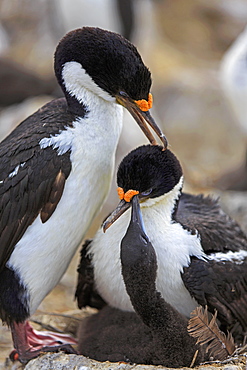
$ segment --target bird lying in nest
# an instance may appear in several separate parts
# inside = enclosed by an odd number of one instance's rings
[[[247,241],[246,236],[237,223],[227,216],[216,201],[208,197],[182,193],[183,176],[181,167],[178,160],[170,150],[148,145],[136,149],[127,155],[119,166],[117,178],[119,195],[121,200],[117,208],[107,219],[92,241],[87,243],[82,250],[84,261],[79,268],[79,279],[76,294],[80,308],[86,305],[101,307],[104,302],[123,311],[137,311],[126,285],[126,279],[122,271],[123,261],[120,253],[130,218],[129,209],[135,198],[139,200],[145,226],[145,232],[155,252],[157,263],[157,270],[154,278],[156,289],[167,309],[169,304],[176,311],[188,318],[193,310],[200,305],[208,307],[209,313],[217,310],[220,327],[226,334],[229,329],[238,343],[242,341],[247,327],[246,309],[247,305]],[[139,269],[140,281],[147,276]],[[134,243],[137,236],[129,234]],[[155,303],[147,297],[150,307]],[[144,323],[143,315],[139,315]],[[139,285],[135,287],[139,292]],[[130,280],[135,280],[132,275]]]

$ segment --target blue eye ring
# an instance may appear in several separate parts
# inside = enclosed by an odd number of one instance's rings
[[[127,93],[123,91],[119,91],[119,95],[124,97],[127,98],[128,98],[128,94]]]
[[[147,190],[140,193],[142,194],[139,194],[143,197],[146,197],[152,193],[153,189],[151,188]]]

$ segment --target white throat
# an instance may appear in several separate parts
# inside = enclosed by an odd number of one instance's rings
[[[62,76],[65,86],[66,90],[70,95],[74,97],[81,103],[87,106],[89,104],[96,103],[91,99],[94,97],[99,97],[109,102],[115,102],[115,98],[111,96],[97,85],[93,80],[87,73],[80,63],[73,61],[71,62],[66,62],[63,67]],[[94,94],[88,94],[89,92]]]

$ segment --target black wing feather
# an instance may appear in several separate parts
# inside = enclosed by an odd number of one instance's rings
[[[80,252],[81,256],[80,262],[77,270],[78,274],[77,289],[76,287],[75,297],[77,300],[78,306],[80,309],[86,306],[93,307],[99,309],[103,308],[107,304],[98,293],[95,286],[94,275],[94,268],[92,262],[92,255],[88,251],[90,247],[92,240],[86,240]]]
[[[221,208],[217,200],[201,195],[195,195],[183,193],[178,203],[178,206],[174,215],[174,220],[182,224],[184,228],[193,233],[199,232],[201,243],[205,253],[219,252],[236,251],[243,249],[247,250],[247,238],[245,233],[241,229],[239,225],[226,214],[224,212]]]
[[[183,282],[193,298],[195,298],[199,305],[207,306],[213,314],[216,308],[218,312],[217,316],[225,329],[232,330],[234,336],[238,335],[242,337],[247,329],[247,258],[242,260],[222,261],[214,259],[204,260],[192,257],[190,265],[184,269],[182,276]],[[220,252],[225,253],[230,251],[237,252],[240,250],[247,250],[247,237],[238,224],[223,212],[217,200],[201,195],[193,195],[183,193],[178,203],[178,206],[174,215],[174,219],[182,224],[184,228],[193,233],[198,233],[200,235],[201,243],[205,253],[213,258],[214,253]]]
[[[58,155],[56,151],[50,147],[41,150],[39,143],[42,138],[57,134],[64,129],[64,122],[71,126],[75,117],[67,111],[67,106],[64,99],[59,99],[50,102],[20,124],[0,145],[0,270],[3,268],[10,256],[17,242],[21,239],[27,228],[41,212],[43,216],[43,222],[47,221],[54,211],[61,197],[65,182],[71,170],[70,153],[67,152],[62,155]]]
[[[182,277],[183,281],[191,296],[195,298],[198,303],[203,306],[207,305],[210,311],[213,313],[215,308],[218,313],[217,317],[227,330],[232,330],[234,335],[238,334],[243,336],[247,329],[247,258],[241,261],[220,261],[210,260],[204,261],[193,257],[190,266],[185,268]]]

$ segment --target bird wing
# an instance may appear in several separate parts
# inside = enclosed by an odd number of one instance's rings
[[[247,250],[247,237],[238,224],[227,215],[221,208],[217,200],[201,195],[195,195],[183,193],[178,203],[177,209],[174,215],[174,220],[182,224],[184,228],[195,234],[197,231],[200,235],[201,243],[205,253],[218,252],[236,251],[243,249]]]
[[[42,138],[58,133],[61,126],[58,120],[64,109],[64,101],[57,101],[52,102],[42,108],[19,125],[0,145],[0,270],[3,268],[10,256],[17,242],[21,239],[27,228],[35,219],[39,215],[43,223],[49,219],[55,210],[63,192],[65,182],[71,170],[70,155],[69,151],[62,155],[58,155],[57,151],[50,146],[42,150],[39,143]],[[47,133],[46,123],[49,124],[49,133]]]
[[[82,248],[80,253],[81,255],[81,259],[77,270],[78,274],[77,289],[76,287],[75,297],[77,300],[78,306],[81,310],[81,308],[87,306],[93,307],[99,309],[103,308],[107,304],[98,293],[95,286],[94,277],[94,268],[92,262],[92,255],[88,251],[90,247],[92,240],[86,240]]]
[[[217,259],[202,260],[192,256],[191,264],[185,268],[182,277],[183,281],[191,296],[195,298],[198,303],[203,306],[207,305],[212,314],[215,308],[219,312],[217,316],[221,323],[226,326],[228,330],[232,330],[237,333],[242,335],[247,329],[247,257],[241,259],[221,260]]]

